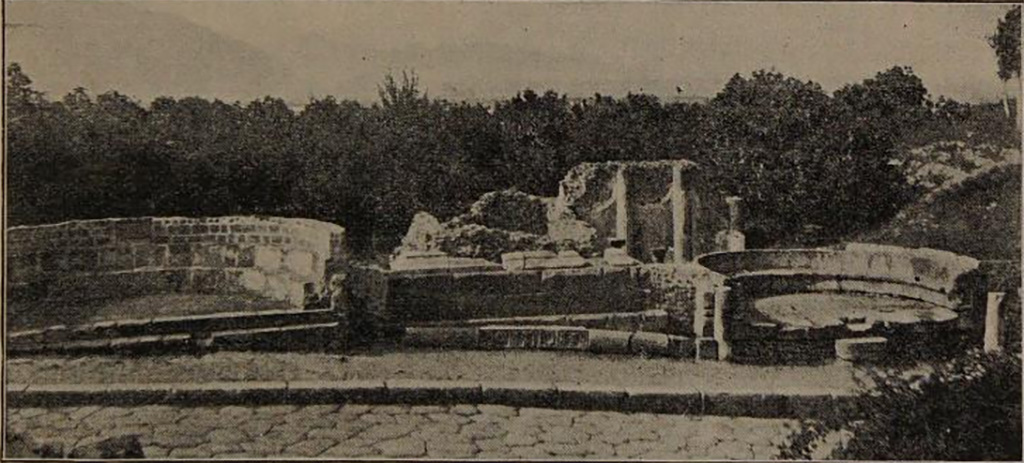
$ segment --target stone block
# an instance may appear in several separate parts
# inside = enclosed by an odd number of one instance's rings
[[[173,243],[168,246],[168,266],[173,267],[189,267],[193,265],[193,253],[190,245],[182,243]]]
[[[698,391],[682,390],[677,388],[642,386],[631,386],[625,388],[626,396],[623,402],[622,410],[628,412],[665,413],[699,415],[702,410],[702,396]]]
[[[219,293],[225,288],[226,278],[224,271],[217,269],[191,269],[192,291],[204,294],[215,294]]]
[[[449,327],[407,327],[401,341],[403,345],[412,347],[454,349],[472,349],[477,347],[477,328]]]
[[[864,337],[860,338],[838,339],[835,343],[835,351],[837,359],[854,363],[876,363],[885,361],[888,356],[888,343],[886,338],[880,337]]]
[[[452,290],[458,294],[468,296],[476,294],[488,296],[510,296],[518,294],[529,294],[539,292],[539,286],[541,274],[537,272],[473,272],[469,273],[454,273]]]
[[[695,339],[695,358],[699,360],[718,360],[718,342],[714,338],[708,337],[699,337]]]
[[[641,332],[634,332],[630,340],[630,349],[634,354],[649,355],[665,355],[668,351],[669,342],[668,335],[663,333]]]
[[[603,259],[606,265],[617,267],[626,267],[640,265],[641,262],[634,258],[628,255],[624,249],[616,248],[606,248],[603,254]]]
[[[549,251],[527,251],[506,253],[501,255],[503,268],[508,271],[540,270],[564,268],[577,268],[584,267],[588,265],[587,261],[581,257],[577,251],[566,250],[562,251],[557,254]]]
[[[619,410],[627,397],[627,392],[623,387],[562,382],[555,384],[558,407],[574,410]]]
[[[275,247],[261,246],[255,247],[254,266],[265,271],[273,271],[278,269],[282,264],[282,257],[283,257],[281,249]]]
[[[314,277],[314,256],[310,251],[290,250],[284,253],[283,261],[285,268],[297,275],[306,278]]]
[[[589,334],[586,328],[580,327],[556,326],[485,326],[478,329],[478,344],[481,348],[494,349],[531,349],[554,350],[585,350],[589,342]]]
[[[677,358],[683,358],[692,359],[696,357],[696,345],[693,338],[675,335],[668,335],[667,355]]]
[[[558,391],[554,383],[542,382],[522,382],[503,381],[499,382],[481,382],[482,395],[481,404],[497,404],[516,407],[551,407],[557,405],[557,397]]]
[[[482,390],[480,382],[466,381],[435,381],[418,379],[414,380],[398,379],[389,379],[384,382],[388,392],[389,402],[404,404],[446,404],[479,403],[482,397]]]
[[[256,246],[247,245],[245,246],[239,246],[238,248],[236,259],[236,266],[246,268],[255,266],[256,250]]]
[[[390,269],[394,271],[408,272],[441,271],[445,272],[462,271],[478,271],[501,270],[502,266],[486,260],[478,258],[454,257],[435,251],[414,251],[412,252],[404,252],[393,258],[390,263]]]
[[[133,268],[135,263],[131,248],[124,246],[118,246],[99,249],[97,267],[100,270],[116,271],[129,270]],[[43,261],[44,270],[47,262]],[[63,264],[62,267],[67,267]],[[67,268],[62,268],[63,271]]]
[[[135,259],[134,268],[148,267],[161,268],[166,266],[168,261],[168,251],[167,246],[146,244],[135,246],[134,253]]]
[[[600,354],[631,354],[630,341],[633,332],[606,330],[590,329],[589,332],[589,340],[588,351]]]
[[[261,293],[264,289],[267,283],[267,277],[260,271],[253,269],[245,268],[247,269],[233,270],[226,272],[228,283],[243,290],[257,293]]]

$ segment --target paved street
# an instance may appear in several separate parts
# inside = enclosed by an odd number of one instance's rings
[[[8,432],[23,433],[34,441],[61,445],[65,451],[110,437],[136,433],[148,458],[338,457],[535,458],[768,459],[778,457],[777,445],[785,440],[796,424],[794,420],[592,412],[480,405],[432,406],[373,406],[355,405],[180,407],[158,405],[133,407],[10,408]]]

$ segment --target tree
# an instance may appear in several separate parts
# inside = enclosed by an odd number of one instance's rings
[[[42,92],[37,91],[32,88],[32,81],[22,70],[20,64],[16,63],[11,63],[6,70],[7,78],[6,94],[9,122],[16,119],[23,117],[34,109],[38,108],[45,100]]]
[[[1021,6],[1013,6],[1002,19],[998,21],[996,31],[988,40],[990,45],[996,53],[998,68],[998,76],[1004,83],[1004,110],[1009,119],[1011,116],[1008,101],[1009,97],[1006,85],[1008,81],[1014,77],[1020,78],[1021,62],[1020,40],[1021,36]],[[1020,119],[1018,107],[1018,126]]]

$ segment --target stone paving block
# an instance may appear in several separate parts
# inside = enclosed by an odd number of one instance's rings
[[[415,427],[410,425],[396,422],[390,423],[377,423],[367,428],[356,436],[359,438],[371,442],[377,442],[395,439],[409,435],[415,431]]]
[[[80,407],[75,410],[68,415],[69,419],[73,421],[79,421],[87,417],[93,413],[101,409],[101,406],[91,405],[87,406]]]
[[[208,435],[210,443],[215,444],[239,444],[248,440],[250,436],[242,430],[237,428],[221,428],[212,430]]]
[[[509,447],[524,446],[531,446],[536,444],[540,441],[537,436],[529,434],[516,432],[510,432],[503,438],[503,442]]]
[[[464,425],[460,430],[459,434],[468,438],[474,441],[484,439],[499,438],[504,436],[507,432],[502,425],[495,423],[485,423],[475,422]]]
[[[381,452],[382,456],[394,458],[408,458],[421,457],[427,453],[426,444],[423,440],[412,437],[406,437],[397,439],[380,442],[375,445]]]
[[[432,458],[467,458],[472,457],[480,451],[471,441],[463,439],[454,439],[448,438],[446,439],[430,439],[425,441],[427,455]]]
[[[347,440],[327,449],[318,456],[321,458],[348,458],[371,457],[379,455],[380,451],[373,447],[370,442],[355,440]]]
[[[174,448],[169,452],[168,457],[174,459],[197,459],[208,458],[212,456],[212,453],[207,449],[202,447],[184,448]]]
[[[285,448],[282,453],[282,456],[314,457],[319,455],[336,444],[335,441],[324,439],[306,439]]]
[[[156,446],[144,446],[142,449],[144,457],[148,459],[156,458],[160,458],[167,457],[169,453],[169,450],[162,447]]]

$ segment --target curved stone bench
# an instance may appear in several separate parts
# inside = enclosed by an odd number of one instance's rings
[[[831,291],[851,291],[913,298],[951,307],[957,302],[950,297],[955,291],[959,279],[978,268],[979,260],[940,250],[921,248],[914,249],[891,246],[852,243],[836,249],[791,249],[712,253],[699,258],[697,262],[711,270],[724,275],[732,282],[740,280],[765,280],[786,282],[784,291],[802,289],[810,292]]]
[[[60,324],[97,321],[75,311],[88,311],[89,301],[116,300],[154,295],[181,293],[212,295],[235,295],[279,302],[282,307],[302,308],[308,293],[323,290],[327,261],[344,259],[344,228],[333,224],[305,219],[245,216],[204,218],[164,217],[123,218],[74,221],[45,225],[8,228],[7,253],[8,314],[12,329],[26,329],[16,326],[18,319],[32,325]],[[123,318],[144,318],[154,314],[126,313]]]
[[[854,243],[835,248],[760,250],[708,254],[699,258],[698,263],[722,275],[729,289],[723,321],[726,333],[718,336],[728,338],[730,343],[745,347],[748,352],[737,352],[737,356],[758,355],[755,351],[769,349],[834,353],[833,342],[844,339],[882,336],[888,338],[926,342],[948,336],[955,331],[972,275],[980,264],[977,260],[945,251]],[[793,322],[805,312],[808,323]],[[900,349],[901,342],[889,342],[889,348]],[[816,316],[828,318],[825,322],[809,321]],[[820,309],[828,315],[812,313]]]

